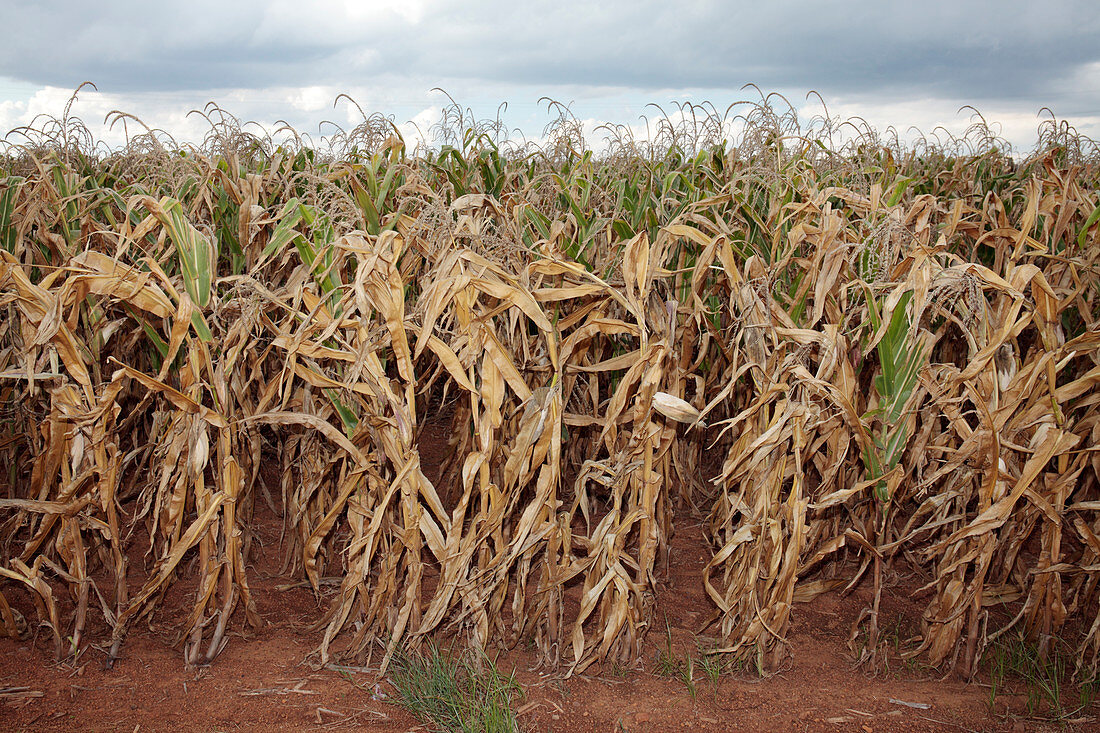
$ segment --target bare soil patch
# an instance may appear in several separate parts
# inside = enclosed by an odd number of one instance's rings
[[[656,617],[668,626],[649,631],[647,656],[637,669],[590,668],[591,673],[566,679],[537,668],[534,651],[520,647],[499,655],[498,667],[514,671],[524,689],[521,722],[524,731],[614,731],[939,731],[1096,730],[1090,709],[1062,727],[1026,718],[1024,694],[999,694],[992,711],[988,686],[946,678],[890,653],[888,667],[873,675],[854,668],[847,641],[852,623],[869,598],[860,588],[845,598],[832,593],[796,609],[789,662],[780,673],[762,680],[748,670],[724,673],[715,686],[698,664],[709,635],[699,629],[712,610],[700,581],[706,553],[698,522],[680,526],[674,539],[668,579],[658,597]],[[0,727],[10,730],[162,731],[342,730],[409,731],[424,727],[387,699],[393,688],[371,670],[317,668],[312,654],[318,635],[309,628],[323,610],[308,588],[276,573],[279,561],[274,543],[261,552],[252,580],[265,628],[251,638],[234,637],[212,667],[187,671],[173,643],[173,622],[185,611],[186,596],[171,597],[150,626],[137,627],[125,642],[123,657],[113,669],[105,669],[106,653],[90,646],[75,663],[54,664],[46,637],[26,641],[0,640],[0,689],[27,688],[9,693],[0,704]],[[890,614],[916,624],[918,604],[907,599],[914,584],[899,578],[887,597]],[[670,652],[674,657],[695,659],[694,696],[683,678],[657,675],[659,657]],[[272,519],[263,532],[270,541],[278,537],[278,525]]]
[[[853,623],[872,598],[868,582],[847,595],[832,593],[796,607],[789,643],[791,653],[780,673],[763,678],[750,669],[724,670],[715,684],[702,667],[703,651],[719,643],[714,628],[703,628],[714,610],[701,581],[709,554],[699,517],[681,516],[672,537],[667,576],[660,585],[643,663],[630,669],[595,664],[584,674],[563,679],[559,671],[540,668],[534,648],[524,646],[495,652],[499,669],[513,672],[525,691],[519,703],[521,730],[572,733],[647,731],[946,731],[1099,730],[1094,704],[1057,725],[1028,717],[1025,687],[1011,682],[992,704],[988,679],[969,684],[900,657],[900,641],[916,632],[923,604],[913,598],[923,581],[911,574],[890,575],[883,603],[887,642],[896,644],[876,674],[855,668],[848,644]],[[149,623],[137,625],[126,638],[121,659],[108,670],[106,649],[94,645],[110,635],[102,619],[89,618],[89,645],[75,662],[54,663],[47,632],[22,642],[0,638],[0,730],[189,731],[355,730],[404,732],[430,730],[392,702],[393,687],[374,668],[320,666],[314,653],[321,633],[311,628],[328,607],[299,577],[282,575],[281,520],[260,502],[255,516],[250,582],[265,627],[253,635],[235,634],[212,666],[187,670],[175,645],[192,600],[194,585],[185,570]],[[448,420],[440,418],[427,423],[421,453],[428,478],[437,483],[446,451]],[[671,673],[661,657],[683,663],[693,658],[692,691],[685,675]],[[131,566],[143,564],[140,540],[131,546]],[[23,597],[28,618],[33,618],[29,597]],[[277,477],[266,470],[269,485]]]

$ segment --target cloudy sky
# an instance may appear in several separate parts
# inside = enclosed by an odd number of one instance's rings
[[[1044,107],[1091,137],[1100,139],[1100,15],[1088,0],[955,0],[900,3],[889,0],[743,1],[557,0],[546,2],[427,0],[191,0],[159,6],[146,0],[0,0],[6,39],[0,46],[0,135],[43,114],[59,116],[74,88],[88,80],[99,89],[83,91],[73,109],[102,139],[119,143],[122,127],[108,131],[99,124],[112,109],[128,112],[182,140],[199,140],[208,127],[201,117],[187,113],[213,100],[239,118],[269,126],[281,119],[314,136],[334,130],[324,120],[351,127],[362,120],[359,111],[335,98],[349,93],[366,113],[383,112],[413,135],[413,123],[426,132],[447,100],[438,87],[483,118],[494,116],[500,103],[507,102],[506,122],[536,140],[550,118],[541,96],[567,103],[590,131],[604,121],[643,127],[642,115],[653,116],[652,102],[672,111],[676,102],[712,102],[720,111],[740,100],[760,98],[746,84],[783,94],[807,120],[823,110],[810,91],[820,92],[833,116],[859,116],[879,128],[963,131],[969,125],[972,105],[1022,152],[1033,147]]]

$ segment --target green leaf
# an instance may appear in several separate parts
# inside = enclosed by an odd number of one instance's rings
[[[16,229],[12,224],[12,217],[19,191],[25,181],[23,177],[9,176],[4,180],[3,187],[0,191],[0,248],[14,254],[16,238]]]
[[[176,250],[185,288],[192,301],[200,308],[206,307],[210,301],[217,259],[214,243],[198,231],[189,221],[180,202],[170,197],[163,197],[159,202],[150,197],[144,197],[143,203],[153,216],[159,221],[166,231]],[[196,309],[192,315],[192,322],[201,340],[210,341],[212,335],[200,311]]]
[[[1089,230],[1100,220],[1100,206],[1097,206],[1092,212],[1087,219],[1078,236],[1078,244],[1081,248],[1085,246]]]
[[[355,413],[340,400],[336,389],[326,388],[324,392],[336,410],[342,422],[345,432],[349,438],[353,435],[359,421]]]
[[[898,204],[906,191],[914,179],[910,177],[903,177],[897,181],[892,192],[887,200],[887,206],[894,206]]]
[[[260,257],[260,263],[271,257],[279,255],[286,246],[301,234],[295,228],[302,219],[301,205],[297,198],[290,198],[283,207],[278,216],[278,223]]]

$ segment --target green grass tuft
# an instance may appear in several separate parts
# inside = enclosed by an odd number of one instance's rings
[[[985,657],[990,677],[989,708],[995,712],[996,698],[1000,693],[1017,691],[1021,683],[1026,697],[1026,712],[1028,717],[1060,721],[1078,714],[1092,704],[1096,690],[1095,681],[1087,681],[1077,685],[1077,706],[1066,704],[1067,693],[1073,686],[1072,677],[1073,661],[1069,652],[1056,643],[1044,658],[1035,644],[1020,635],[999,640],[991,646]]]
[[[394,702],[409,711],[431,730],[440,733],[515,733],[518,729],[515,711],[511,708],[513,700],[522,696],[522,689],[512,674],[503,674],[484,653],[473,653],[460,657],[446,655],[430,644],[426,652],[414,654],[406,654],[394,659],[390,673],[390,681],[397,691]]]

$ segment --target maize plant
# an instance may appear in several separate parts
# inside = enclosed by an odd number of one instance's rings
[[[262,626],[249,576],[261,514],[282,523],[283,573],[308,584],[324,604],[313,629],[320,659],[398,659],[447,635],[481,649],[533,642],[544,662],[570,673],[641,657],[678,525],[704,522],[707,561],[700,575],[725,654],[752,660],[765,672],[782,664],[793,617],[820,595],[870,587],[861,660],[875,659],[886,571],[905,568],[921,577],[922,628],[905,653],[972,675],[990,641],[1017,627],[1045,650],[1057,635],[1074,635],[1082,679],[1095,675],[1100,642],[1100,300],[1100,156],[1094,143],[1047,122],[1031,155],[1015,158],[985,129],[954,147],[881,141],[872,131],[840,144],[765,100],[733,108],[737,119],[686,104],[645,142],[610,124],[604,153],[588,149],[579,124],[558,104],[542,150],[511,143],[498,120],[480,121],[455,104],[445,110],[435,149],[407,150],[396,126],[378,114],[312,145],[288,130],[256,134],[216,106],[201,111],[211,130],[198,146],[179,146],[149,131],[106,153],[70,113],[7,142],[0,165],[0,633],[17,638],[44,628],[59,659],[101,642],[116,659],[135,624],[161,613],[170,589],[187,607],[175,628],[187,665],[212,663],[241,628]],[[448,440],[441,453],[426,427],[443,423]]]

